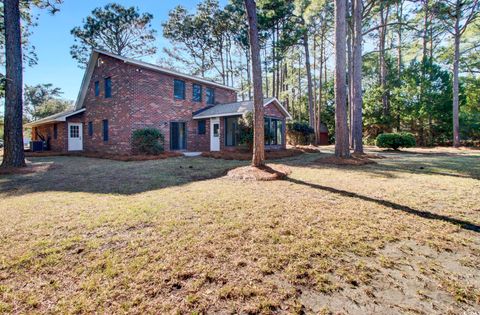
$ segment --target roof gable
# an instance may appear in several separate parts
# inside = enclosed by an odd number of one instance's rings
[[[229,86],[223,85],[207,79],[189,75],[185,74],[161,67],[156,65],[133,59],[121,56],[111,53],[95,49],[94,48],[91,55],[84,75],[79,93],[75,104],[75,108],[78,109],[82,108],[88,90],[88,86],[94,71],[98,59],[100,55],[103,55],[123,61],[124,63],[133,65],[147,69],[178,77],[188,79],[197,82],[216,87],[233,91],[238,91],[238,89]]]

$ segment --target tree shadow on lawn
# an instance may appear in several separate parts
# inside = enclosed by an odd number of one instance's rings
[[[440,154],[436,155],[414,154],[414,151],[404,155],[402,151],[397,154],[391,153],[387,155],[379,154],[386,157],[385,159],[373,159],[377,163],[358,166],[323,164],[321,159],[317,161],[313,160],[309,162],[304,163],[305,165],[310,164],[310,167],[321,169],[335,168],[338,169],[344,169],[356,172],[365,172],[387,178],[396,178],[395,173],[404,173],[422,175],[434,175],[447,176],[459,178],[466,178],[480,180],[480,155],[450,155]],[[326,154],[322,153],[320,157],[332,156],[331,152]]]
[[[83,192],[105,194],[115,194],[130,195],[163,188],[182,185],[192,182],[220,177],[225,175],[227,171],[235,167],[247,165],[249,162],[218,160],[198,157],[192,158],[182,157],[159,160],[135,162],[127,162],[81,157],[69,157],[57,156],[58,157],[29,158],[35,164],[52,164],[48,171],[25,174],[0,176],[0,194],[11,195],[19,195],[37,192],[63,191],[68,192]]]
[[[475,232],[480,234],[480,226],[471,222],[450,217],[445,215],[441,215],[433,213],[426,211],[414,209],[410,207],[382,199],[378,199],[343,190],[338,189],[331,187],[310,183],[288,177],[287,180],[293,183],[310,187],[316,189],[332,193],[351,198],[355,198],[361,200],[375,203],[392,209],[401,211],[418,216],[425,219],[442,221],[457,225],[463,229]]]

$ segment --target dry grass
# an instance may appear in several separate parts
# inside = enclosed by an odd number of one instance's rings
[[[31,159],[35,163],[49,163],[60,167],[41,173],[0,176],[0,313],[210,313],[404,314],[475,314],[479,308],[480,282],[480,154],[477,150],[410,150],[406,153],[377,153],[388,157],[369,165],[350,167],[312,163],[326,154],[306,154],[274,162],[289,166],[292,171],[287,180],[270,182],[233,181],[223,177],[227,170],[247,164],[243,162],[198,158],[175,158],[157,161],[123,162],[75,157],[48,157]]]

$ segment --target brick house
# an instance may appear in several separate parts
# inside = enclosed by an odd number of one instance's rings
[[[94,49],[84,76],[78,97],[73,110],[53,115],[25,125],[32,128],[32,140],[43,140],[48,142],[51,150],[60,151],[84,151],[117,154],[132,154],[131,137],[133,131],[141,128],[152,127],[161,131],[165,138],[165,151],[206,151],[233,150],[239,147],[238,119],[245,113],[253,109],[252,101],[237,102],[237,93],[236,89],[201,78],[183,74],[151,64],[100,51]],[[285,120],[292,118],[276,98],[265,99],[265,125],[270,135],[267,139],[267,150],[285,148]]]

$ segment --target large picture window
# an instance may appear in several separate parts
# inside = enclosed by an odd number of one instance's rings
[[[239,144],[240,138],[240,132],[238,126],[238,117],[228,117],[226,118],[225,119],[225,146],[235,146]]]
[[[267,145],[282,145],[283,143],[283,121],[279,119],[266,117],[264,120],[265,143]]]

